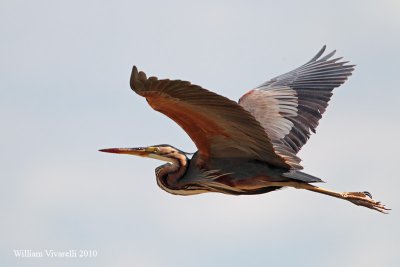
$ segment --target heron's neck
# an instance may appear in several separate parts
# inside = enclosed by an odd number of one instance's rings
[[[188,167],[188,158],[183,154],[177,154],[175,158],[171,158],[171,163],[168,163],[158,167],[156,170],[156,175],[160,186],[164,189],[166,189],[164,187],[172,188],[176,188],[178,185],[178,181],[185,173]]]

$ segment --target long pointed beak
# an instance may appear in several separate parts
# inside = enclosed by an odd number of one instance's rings
[[[98,151],[103,152],[109,153],[124,154],[135,155],[137,156],[148,157],[150,153],[150,151],[146,148],[142,148],[115,148],[101,149]]]

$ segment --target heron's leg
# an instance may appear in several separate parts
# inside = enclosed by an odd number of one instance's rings
[[[307,188],[303,188],[310,191],[321,193],[342,199],[347,200],[353,203],[354,204],[376,210],[383,213],[387,213],[388,210],[390,210],[378,201],[373,200],[371,194],[368,192],[340,192],[340,193],[329,190],[322,188],[310,185],[309,186],[311,187]]]
[[[311,185],[307,183],[292,182],[288,182],[285,186],[293,187],[299,189],[303,189],[323,194],[342,199],[350,201],[354,204],[376,210],[383,213],[387,213],[388,209],[384,205],[377,201],[373,200],[371,194],[368,192],[337,192],[326,189]]]

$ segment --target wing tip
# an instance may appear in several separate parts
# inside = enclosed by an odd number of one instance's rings
[[[344,68],[348,70],[347,76],[351,76],[353,71],[355,70],[356,64],[353,64],[349,61],[340,61],[343,60],[343,57],[331,58],[336,54],[336,50],[334,50],[327,54],[323,56],[322,56],[326,49],[326,45],[324,45],[320,51],[307,63],[303,66],[308,66],[313,64],[322,63],[335,63],[341,66],[340,67],[340,68]]]
[[[130,80],[130,86],[132,90],[135,90],[135,82],[137,81],[138,77],[138,70],[136,66],[134,65],[133,64]]]
[[[325,52],[327,47],[328,46],[324,45],[323,46],[314,57],[305,64],[306,65],[310,63],[312,63],[316,61],[326,61],[333,57],[336,53],[336,49],[321,57]],[[332,59],[332,61],[338,61],[342,59],[343,59],[343,57],[339,57],[339,58]],[[348,61],[346,62],[339,62],[344,64],[346,63],[350,63]],[[353,67],[357,65],[346,65]]]
[[[306,64],[313,62],[319,59],[323,53],[324,53],[326,49],[326,45],[323,45],[323,46],[313,58],[309,60]]]
[[[144,89],[144,85],[147,80],[147,78],[146,74],[142,71],[138,71],[137,67],[135,65],[132,67],[132,71],[130,79],[130,86],[132,90],[138,93]]]

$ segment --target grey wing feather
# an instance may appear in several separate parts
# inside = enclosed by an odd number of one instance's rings
[[[343,58],[337,58],[331,59],[335,52],[334,51],[322,57],[326,47],[324,46],[312,59],[305,64],[285,74],[276,77],[262,84],[253,90],[244,95],[238,102],[257,119],[264,128],[271,140],[277,153],[293,163],[293,167],[299,169],[299,164],[300,160],[296,155],[309,138],[311,133],[315,131],[332,95],[332,90],[344,83],[351,74],[355,65],[348,65],[346,61],[339,61]]]

